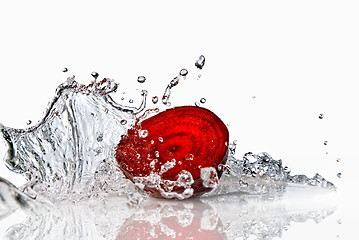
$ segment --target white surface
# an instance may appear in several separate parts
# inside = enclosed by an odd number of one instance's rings
[[[148,89],[150,97],[163,94],[166,85],[184,67],[190,71],[186,80],[173,89],[171,100],[174,105],[191,104],[203,97],[207,99],[205,106],[218,114],[229,126],[232,141],[238,139],[237,156],[241,157],[246,152],[267,152],[277,159],[281,158],[294,174],[303,173],[311,176],[318,172],[338,186],[344,204],[339,209],[350,219],[345,213],[357,211],[351,192],[358,169],[357,151],[359,130],[359,97],[357,91],[359,57],[359,26],[358,3],[354,1],[288,1],[135,1],[117,3],[113,1],[62,1],[56,4],[45,1],[16,1],[0,3],[0,67],[1,71],[0,104],[0,123],[9,126],[23,128],[29,119],[35,124],[41,117],[57,86],[65,80],[67,76],[74,75],[79,82],[87,83],[92,79],[90,72],[97,71],[101,77],[113,78],[121,84],[128,98],[135,96],[142,88]],[[316,230],[306,228],[306,224],[288,230],[288,239],[294,239],[297,234]],[[203,71],[196,70],[193,63],[202,53],[207,58]],[[1,165],[0,175],[17,184],[21,182]],[[136,80],[140,74],[147,77],[146,84],[139,84]],[[343,221],[342,225],[348,237],[350,221]],[[336,177],[337,172],[343,172],[342,180]],[[323,119],[317,118],[321,112],[325,115]],[[61,72],[64,67],[69,69],[68,73]],[[199,72],[203,76],[197,80]],[[328,145],[323,144],[327,139]]]

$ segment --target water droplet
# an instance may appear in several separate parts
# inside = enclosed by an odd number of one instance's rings
[[[148,93],[147,90],[142,90],[141,92],[141,96],[147,96]]]
[[[148,135],[148,130],[141,130],[140,133],[140,137],[143,138],[147,137]]]
[[[201,98],[200,100],[200,104],[201,102],[202,104],[206,103],[206,99],[205,98]]]
[[[28,125],[29,125],[33,122],[30,120],[29,120],[25,123]]]
[[[196,60],[195,66],[200,69],[202,69],[205,63],[205,58],[202,54],[197,61]]]
[[[152,101],[155,105],[158,101],[158,98],[159,97],[155,96],[153,98],[152,96]]]
[[[181,72],[179,74],[182,76],[186,76],[188,73],[187,69],[183,69],[179,71]]]
[[[155,164],[159,161],[157,159],[153,159],[155,160],[151,161],[150,166],[153,170],[155,168]]]
[[[185,159],[190,161],[194,159],[194,155],[192,154],[187,154],[185,157]]]
[[[162,137],[160,137],[158,138],[159,142],[163,143],[162,142],[164,141]]]
[[[95,81],[98,77],[100,75],[96,72],[93,72],[92,71],[91,76],[95,78]]]
[[[172,79],[170,83],[168,84],[162,97],[162,103],[167,106],[170,106],[171,105],[169,101],[170,96],[171,94],[171,90],[173,87],[178,85],[180,78],[181,77],[177,76],[173,79]]]
[[[324,145],[327,145],[328,143],[328,141],[324,141]]]
[[[338,158],[337,157],[336,162],[340,162],[341,160],[342,159]]]
[[[236,150],[237,142],[237,140],[234,140],[231,144],[230,143],[228,147],[229,149],[231,154],[234,155]]]
[[[337,173],[337,177],[340,178],[342,177],[342,173]]]
[[[155,157],[158,158],[159,156],[159,151],[155,151],[154,154],[155,152]]]
[[[195,104],[195,106],[199,107],[200,105],[200,103],[196,101]]]
[[[100,134],[97,138],[98,143],[99,142],[103,141],[103,134]]]
[[[146,80],[147,79],[143,76],[138,76],[137,81],[140,83],[144,83]]]
[[[124,119],[120,121],[120,124],[125,125],[127,122],[128,121]]]
[[[257,96],[252,96],[252,99],[255,99],[256,97]]]
[[[176,159],[172,159],[171,161],[168,161],[161,166],[161,169],[159,173],[160,176],[168,171],[168,170],[173,168],[174,166],[175,168],[176,163]]]
[[[134,101],[135,100],[131,99],[130,98],[129,103],[133,103]]]
[[[207,167],[209,168],[202,168],[201,171],[201,177],[203,186],[207,187],[208,188],[215,188],[218,186],[219,182],[219,181],[216,169],[212,167]]]
[[[62,72],[68,72],[68,70],[65,66],[65,68],[63,68]]]
[[[122,102],[124,99],[124,97],[121,97]]]
[[[319,119],[323,119],[324,115],[322,112],[320,115],[319,113]]]

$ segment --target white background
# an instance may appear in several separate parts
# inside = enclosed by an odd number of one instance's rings
[[[135,100],[141,89],[149,89],[149,97],[163,94],[166,85],[183,68],[187,68],[189,72],[186,80],[173,89],[171,99],[173,105],[193,104],[204,96],[208,101],[203,105],[218,114],[229,127],[232,140],[238,140],[237,156],[241,157],[246,152],[267,152],[277,159],[281,159],[295,174],[303,173],[312,176],[318,172],[338,186],[345,202],[353,200],[345,192],[352,194],[353,180],[358,171],[359,121],[358,71],[359,61],[359,8],[356,1],[303,1],[121,1],[63,1],[56,3],[45,1],[0,1],[0,123],[6,126],[21,128],[27,127],[26,122],[31,119],[34,125],[41,117],[57,86],[74,74],[78,82],[89,83],[92,71],[98,71],[100,78],[107,77],[115,79],[126,93],[126,102],[131,98],[135,99],[134,106],[140,102]],[[0,175],[18,184],[22,183],[1,164]],[[200,71],[194,67],[195,60],[202,54],[207,58],[204,69]],[[146,83],[140,85],[136,80],[140,74],[147,77]],[[340,180],[335,176],[339,171],[344,175]],[[321,112],[325,115],[323,119],[317,118]],[[61,72],[64,67],[70,70],[66,73]],[[197,80],[198,73],[203,76]]]

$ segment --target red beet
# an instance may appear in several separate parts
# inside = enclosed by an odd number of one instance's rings
[[[177,197],[166,194],[170,192],[175,193],[181,193],[190,186],[193,190],[193,195],[208,192],[218,179],[222,173],[218,170],[218,164],[225,164],[227,158],[229,135],[228,129],[221,119],[212,112],[204,108],[189,106],[182,106],[169,109],[154,116],[144,120],[139,124],[130,129],[127,134],[123,136],[116,149],[115,157],[126,177],[135,182],[144,184],[144,189],[151,192],[155,197]],[[144,179],[150,176],[161,176],[160,184],[148,184]],[[175,183],[179,181],[190,183],[186,186]],[[210,178],[203,181],[203,177],[206,172]],[[193,179],[193,183],[187,174],[190,173]]]

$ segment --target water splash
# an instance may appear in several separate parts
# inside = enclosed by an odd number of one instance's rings
[[[143,97],[142,104],[137,108],[120,105],[113,101],[109,93],[115,92],[118,86],[113,80],[107,79],[86,86],[79,83],[72,77],[58,87],[54,98],[50,103],[42,120],[36,125],[27,129],[15,129],[1,126],[0,130],[8,148],[5,158],[5,164],[11,170],[24,176],[28,182],[22,190],[30,195],[43,194],[50,198],[56,198],[68,194],[78,188],[85,187],[93,181],[95,172],[104,159],[113,159],[114,149],[120,138],[135,121],[137,113],[141,112],[145,107],[147,93],[142,93]]]
[[[98,82],[94,81],[87,86],[76,82],[72,76],[57,88],[55,96],[45,112],[45,116],[37,125],[24,129],[14,129],[0,125],[0,131],[3,139],[8,146],[8,150],[5,156],[5,164],[10,170],[24,175],[28,182],[19,190],[29,198],[46,199],[53,201],[61,201],[65,199],[76,201],[111,194],[126,196],[134,205],[139,204],[146,196],[141,189],[143,185],[161,188],[164,197],[183,199],[192,196],[193,191],[190,173],[184,172],[178,176],[176,181],[164,181],[159,174],[136,179],[137,188],[128,180],[124,176],[117,166],[114,156],[114,149],[124,134],[139,120],[138,116],[145,109],[146,103],[147,91],[142,91],[143,100],[139,107],[129,107],[116,103],[110,95],[117,91],[118,84],[109,78]],[[275,160],[267,153],[252,154],[247,152],[242,159],[234,159],[235,143],[229,145],[230,152],[226,165],[219,165],[224,172],[220,180],[210,169],[203,170],[203,182],[214,189],[203,196],[223,195],[234,192],[263,193],[282,190],[290,183],[296,183],[335,189],[334,185],[318,174],[311,178],[301,175],[291,176],[287,168],[283,166],[281,160]],[[171,88],[177,85],[181,76],[179,75],[170,82],[166,89],[164,103],[168,103]],[[180,194],[170,191],[177,186],[183,187],[184,191]],[[164,169],[180,163],[174,160],[167,165],[163,165]],[[141,118],[147,117],[145,112]],[[153,166],[157,162],[153,158]],[[187,160],[192,160],[190,155]]]

